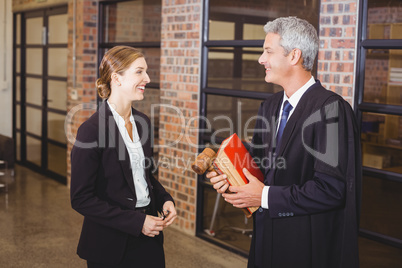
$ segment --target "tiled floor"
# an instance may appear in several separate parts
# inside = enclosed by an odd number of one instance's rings
[[[11,268],[21,268],[44,267],[48,268],[69,267],[75,268],[86,267],[86,263],[75,254],[83,217],[70,208],[69,189],[65,186],[55,181],[38,174],[28,169],[17,165],[14,177],[9,178],[8,192],[6,193],[2,187],[0,191],[0,267]],[[222,268],[226,267],[235,268],[246,267],[246,259],[209,243],[196,237],[187,235],[173,228],[165,229],[165,244],[166,264],[167,268],[193,267]]]

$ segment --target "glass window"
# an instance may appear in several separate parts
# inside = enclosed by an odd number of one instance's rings
[[[202,145],[215,149],[219,148],[219,141],[236,132],[242,140],[250,141],[255,126],[255,122],[262,99],[272,94],[284,90],[279,86],[265,82],[265,69],[258,62],[262,49],[265,37],[265,33],[263,27],[267,22],[283,16],[296,16],[307,20],[318,29],[320,1],[263,0],[243,1],[236,0],[232,1],[216,0],[208,2],[207,8],[209,17],[204,26],[208,28],[208,39],[203,44],[207,50],[203,64],[207,70],[201,74],[201,79],[206,82],[206,86],[200,90],[206,93],[206,98],[202,98],[201,109],[201,114],[206,122],[201,121],[201,125],[207,124],[206,130],[200,132]],[[203,220],[199,220],[203,226],[198,227],[199,235],[205,235],[214,236],[214,240],[241,252],[248,252],[250,244],[250,232],[252,228],[252,219],[247,219],[242,211],[227,205],[202,177],[200,177],[203,194],[201,207]],[[216,207],[218,213],[214,212]]]
[[[58,174],[63,176],[67,176],[67,155],[66,148],[61,147],[48,143],[48,148],[47,146],[48,152],[48,169]]]
[[[372,113],[364,112],[362,118],[361,132],[363,155],[363,165],[367,167],[375,168],[400,173],[402,173],[402,129],[399,127],[402,126],[402,120],[401,116],[385,114]]]
[[[37,166],[41,166],[41,154],[42,150],[41,149],[41,140],[28,136],[26,136],[26,153],[27,161],[31,162],[37,165]]]
[[[48,51],[48,74],[51,76],[67,77],[67,69],[68,49],[66,48],[49,48]]]
[[[15,27],[16,36],[16,40],[15,40],[17,45],[20,45],[21,43],[21,14],[16,14],[15,19],[16,24]]]
[[[16,132],[16,159],[17,161],[21,161],[21,136],[20,132]]]
[[[21,81],[20,76],[16,76],[15,79],[16,83],[15,88],[16,92],[15,93],[16,100],[17,102],[21,101]]]
[[[20,48],[16,48],[16,52],[15,65],[16,65],[15,67],[16,73],[20,73],[21,71],[21,50]]]
[[[282,87],[270,83],[266,83],[264,79],[264,67],[258,63],[258,59],[262,53],[262,49],[249,47],[245,48],[224,48],[210,47],[208,55],[208,87],[212,88],[231,89],[249,91],[256,91],[270,93],[274,93],[282,90]]]
[[[234,40],[235,34],[234,36],[235,30],[235,24],[232,22],[226,22],[220,21],[210,20],[209,25],[209,40]]]
[[[67,82],[62,81],[48,80],[48,107],[65,111],[67,108]]]
[[[29,133],[34,134],[38,136],[42,136],[42,111],[39,109],[34,108],[30,107],[26,107],[26,131]]]
[[[41,106],[42,104],[42,79],[34,78],[28,78],[27,76],[26,81],[26,103],[33,104]]]
[[[55,44],[68,43],[68,15],[66,14],[61,14],[57,15],[49,16],[49,23],[48,40],[49,44]]]
[[[27,48],[26,51],[26,73],[29,74],[38,75],[42,75],[42,60],[43,50],[40,48]]]
[[[127,1],[104,5],[103,8],[103,23],[102,27],[103,33],[103,42],[109,43],[112,42],[145,42],[160,41],[161,15],[161,1],[152,0],[150,1]]]
[[[400,249],[390,247],[385,244],[397,245],[402,238],[402,233],[399,227],[402,223],[400,219],[395,218],[394,212],[400,210],[402,185],[401,175],[402,171],[402,143],[401,120],[402,114],[400,107],[402,100],[402,47],[395,49],[388,49],[395,46],[395,39],[402,39],[402,2],[398,0],[383,1],[379,0],[364,0],[360,6],[362,10],[360,18],[361,27],[368,30],[357,38],[362,38],[358,52],[363,64],[357,64],[356,78],[357,99],[358,103],[357,109],[361,119],[361,130],[363,173],[362,194],[362,204],[360,226],[362,234],[369,233],[369,238],[374,241],[360,238],[360,254],[361,264],[382,263],[378,266],[394,266],[392,261],[385,261],[400,253]],[[372,254],[374,249],[377,254]],[[369,259],[375,255],[375,259]]]
[[[260,100],[242,98],[208,95],[207,104],[207,117],[208,121],[211,126],[211,132],[212,138],[218,137],[222,138],[226,138],[235,132],[242,140],[251,141],[251,139],[255,125],[256,118],[260,105],[262,101]]]
[[[16,124],[16,129],[20,130],[21,128],[21,106],[17,104],[15,110],[16,108],[16,116],[15,120]]]
[[[66,135],[64,130],[65,116],[65,115],[58,114],[56,113],[48,112],[48,127],[47,132],[48,138],[62,143],[65,144],[66,142]]]
[[[26,19],[26,43],[29,44],[42,44],[43,40],[42,38],[43,36],[43,17],[39,17],[35,18],[30,18]]]
[[[205,233],[225,243],[230,244],[243,251],[247,252],[250,246],[253,223],[252,217],[248,220],[242,210],[234,207],[223,199],[221,195],[217,193],[214,189],[208,187],[204,189],[204,203],[203,224]]]
[[[370,39],[402,39],[402,22],[401,15],[402,5],[402,1],[398,0],[390,0],[386,1],[378,0],[369,0],[368,3],[368,12],[367,37]]]
[[[366,53],[365,75],[364,86],[364,102],[378,103],[383,104],[401,105],[402,101],[402,50],[378,49],[368,49]]]
[[[400,204],[402,204],[402,184],[397,182],[390,181],[386,181],[376,178],[364,176],[362,186],[362,197],[361,220],[360,228],[370,230],[375,232],[402,240],[402,228],[399,227],[402,225],[402,217],[395,217],[395,211],[400,211]]]

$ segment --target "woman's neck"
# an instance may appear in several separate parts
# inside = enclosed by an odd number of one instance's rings
[[[129,120],[131,113],[131,107],[132,109],[131,103],[124,100],[117,98],[112,97],[114,96],[110,96],[108,100],[109,104],[111,104],[118,114],[123,117],[124,120],[127,121]]]

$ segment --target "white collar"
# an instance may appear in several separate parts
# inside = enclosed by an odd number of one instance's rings
[[[108,104],[111,111],[116,122],[118,122],[118,125],[119,127],[122,126],[124,127],[125,125],[125,121],[123,117],[115,110],[113,106],[115,106],[114,104],[110,104],[107,99],[107,104]],[[134,118],[132,113],[132,109],[130,109],[130,121],[133,125],[134,123]]]
[[[284,96],[282,104],[283,107],[283,104],[287,99],[290,104],[291,104],[293,108],[292,110],[294,110],[304,93],[314,84],[317,83],[312,75],[311,77],[307,83],[305,84],[300,88],[289,98],[286,95],[284,91]]]

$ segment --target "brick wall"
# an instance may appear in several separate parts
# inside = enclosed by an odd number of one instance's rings
[[[68,79],[67,120],[70,131],[67,132],[67,137],[70,142],[67,143],[67,181],[69,186],[70,180],[70,154],[78,127],[96,111],[96,106],[97,92],[95,86],[95,82],[97,78],[97,16],[98,12],[96,0],[78,0],[76,8],[76,37],[73,36],[73,4],[70,0],[68,7],[68,52]],[[76,54],[75,89],[73,78],[73,39],[76,43]],[[75,94],[79,98],[72,98]]]
[[[161,93],[160,123],[159,134],[159,180],[172,195],[175,200],[178,213],[178,217],[174,225],[186,233],[194,234],[195,230],[196,204],[196,187],[197,175],[188,168],[197,153],[198,136],[197,125],[198,121],[189,120],[198,116],[200,56],[200,38],[202,15],[202,0],[164,0],[162,4],[161,58],[161,73],[160,77]],[[191,129],[184,127],[187,123]]]
[[[354,96],[354,80],[356,36],[356,29],[358,0],[321,0],[320,25],[319,32],[320,42],[317,67],[318,73],[317,77],[326,88],[335,92],[343,96],[345,100],[352,104]]]

